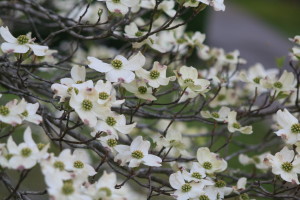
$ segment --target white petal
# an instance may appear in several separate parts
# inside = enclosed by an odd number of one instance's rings
[[[113,69],[111,65],[103,62],[100,60],[94,57],[89,57],[87,58],[90,63],[91,64],[88,64],[89,67],[99,72],[105,73],[108,72]]]
[[[130,58],[128,62],[124,67],[125,69],[133,71],[137,70],[141,68],[145,65],[146,59],[142,54],[141,52],[137,52],[139,53],[135,55]]]
[[[149,155],[144,156],[143,160],[145,165],[149,166],[160,167],[161,165],[162,159],[159,157],[151,154],[147,154]]]
[[[47,49],[48,51],[48,46],[44,46],[35,44],[27,44],[33,51],[36,56],[45,56],[46,54]]]
[[[132,72],[127,70],[122,70],[123,69],[119,70],[112,70],[107,73],[106,74],[106,79],[111,82],[123,82],[128,83],[134,80],[135,76],[136,75]]]
[[[9,27],[0,27],[0,33],[2,37],[6,42],[13,43],[17,43],[17,39],[11,34],[8,28]]]
[[[71,76],[72,78],[75,82],[80,81],[85,81],[86,74],[86,70],[84,66],[74,66],[71,70]]]
[[[11,43],[3,43],[1,46],[2,51],[6,53],[24,53],[28,52],[29,48],[28,46],[24,45],[15,44]]]

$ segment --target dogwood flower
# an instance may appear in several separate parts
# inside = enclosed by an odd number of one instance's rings
[[[298,35],[293,38],[289,38],[289,40],[299,45],[300,45],[300,35]]]
[[[60,97],[60,102],[65,102],[65,100],[71,96],[72,90],[76,90],[74,91],[78,93],[78,89],[76,88],[74,88],[76,84],[79,84],[84,83],[86,76],[86,72],[85,67],[75,66],[73,66],[71,70],[71,78],[64,78],[60,80],[60,84],[56,83],[51,86],[51,90],[55,93],[54,98],[57,96]]]
[[[140,99],[144,99],[148,101],[153,101],[157,100],[155,96],[153,96],[153,92],[151,87],[147,87],[145,80],[141,79],[137,79],[129,83],[125,83],[121,85],[128,91],[132,93],[137,97]]]
[[[36,114],[37,111],[39,107],[39,103],[32,104],[30,103],[25,102],[25,101],[23,98],[20,103],[23,101],[24,101],[26,105],[25,108],[25,110],[22,114],[21,112],[21,117],[22,119],[36,124],[40,124],[42,121],[42,117],[40,115]]]
[[[109,109],[105,107],[100,106],[97,102],[99,96],[94,88],[89,88],[82,90],[77,94],[73,90],[72,93],[71,98],[69,104],[76,112],[80,118],[83,122],[91,127],[92,127],[96,126],[97,122],[97,117],[100,117],[105,112],[109,111]]]
[[[250,157],[244,154],[240,154],[239,157],[239,162],[243,165],[245,165],[254,164],[256,168],[261,170],[265,170],[269,169],[269,166],[268,166],[263,162],[265,157],[270,153],[268,152],[266,152],[257,156],[254,156]]]
[[[228,121],[227,120],[228,115],[230,111],[230,108],[223,106],[222,106],[220,110],[217,112],[201,111],[201,116],[205,118],[212,118],[217,121],[224,122]]]
[[[1,122],[15,126],[22,123],[22,113],[25,112],[26,104],[26,102],[24,101],[20,101],[19,103],[17,99],[15,99],[5,104],[7,105],[0,105],[0,122]]]
[[[173,196],[178,200],[186,200],[197,197],[198,193],[203,189],[205,185],[201,183],[195,182],[186,182],[186,179],[185,181],[184,177],[180,171],[177,171],[177,172],[170,175],[169,180],[171,187],[177,190],[171,195]]]
[[[153,67],[150,71],[148,71],[142,68],[142,69],[136,71],[137,76],[143,79],[147,80],[147,82],[150,86],[154,88],[158,88],[161,85],[165,86],[169,84],[169,81],[174,81],[175,79],[175,77],[174,76],[166,78],[167,65],[163,65],[158,62],[154,62]]]
[[[104,105],[108,107],[115,106],[117,106],[125,102],[125,99],[121,100],[117,100],[116,97],[116,91],[112,84],[108,81],[104,82],[103,80],[99,80],[96,84],[95,86],[95,90],[97,91],[99,95],[99,99],[97,101],[98,104]]]
[[[2,37],[6,42],[2,43],[1,48],[3,52],[8,53],[26,53],[31,49],[36,56],[45,56],[46,52],[48,50],[48,46],[44,46],[33,43],[34,39],[31,39],[30,35],[21,35],[16,38],[11,34],[8,28],[9,27],[5,27],[1,26],[0,29],[0,33]]]
[[[173,17],[176,13],[175,9],[174,11],[175,2],[172,0],[165,0],[158,5],[157,9],[160,10],[161,10],[167,14],[168,16]],[[156,5],[156,1],[154,0],[142,0],[140,6],[147,9],[154,9]]]
[[[196,0],[207,5],[213,6],[215,11],[225,11],[225,9],[224,0]]]
[[[118,145],[114,148],[118,153],[115,157],[115,161],[119,161],[120,159],[122,166],[129,162],[129,167],[134,168],[132,167],[137,167],[141,164],[148,165],[146,166],[160,167],[161,165],[162,159],[159,157],[148,153],[150,146],[150,142],[148,141],[144,141],[142,137],[143,136],[137,136],[132,142],[130,146],[124,145]]]
[[[115,173],[108,173],[105,171],[104,170],[103,174],[96,183],[95,183],[89,188],[88,189],[88,194],[90,194],[93,198],[94,199],[113,200],[123,200],[124,198],[123,196],[118,194],[116,188],[115,190],[115,186],[117,183],[117,177]]]
[[[126,118],[124,115],[120,115],[116,113],[111,111],[107,111],[100,116],[100,120],[98,120],[96,126],[94,127],[94,131],[97,132],[105,132],[106,134],[115,136],[115,138],[118,138],[118,132],[124,134],[129,134],[133,129],[136,125],[136,123],[126,125]]]
[[[270,89],[274,89],[277,93],[277,94],[280,92],[290,92],[294,90],[295,88],[295,78],[292,72],[287,72],[286,69],[277,81],[275,78],[271,78],[269,77],[266,79],[262,79],[261,81],[263,86]]]
[[[106,75],[106,80],[110,81],[111,82],[122,82],[128,83],[134,80],[135,76],[134,71],[138,70],[144,66],[146,60],[144,56],[139,52],[139,53],[133,56],[128,60],[124,57],[120,55],[119,55],[114,59],[112,60],[110,64],[105,63],[98,59],[94,57],[90,57],[86,58],[88,59],[90,63],[88,66],[93,69],[99,72],[105,73]]]
[[[224,199],[224,196],[228,195],[233,192],[233,189],[230,187],[226,187],[226,182],[222,180],[219,179],[215,180],[215,181],[214,185],[210,186],[207,186],[207,191],[213,193],[217,194],[218,199]]]
[[[205,171],[207,174],[211,174],[224,171],[227,167],[227,163],[224,159],[220,158],[218,154],[210,152],[210,150],[206,147],[202,147],[197,150],[197,159],[200,164],[205,170]]]
[[[107,7],[110,12],[125,15],[127,12],[128,14],[129,8],[136,6],[137,4],[138,6],[139,0],[97,0],[100,1],[105,1]]]
[[[295,154],[293,150],[289,150],[286,146],[279,152],[277,152],[274,156],[270,154],[265,158],[265,163],[270,166],[272,167],[272,173],[276,175],[280,175],[283,180],[297,184],[299,184],[298,175],[296,175],[300,173],[300,156]]]
[[[211,180],[207,180],[205,179],[206,177],[205,169],[198,163],[197,162],[193,162],[192,165],[192,169],[191,167],[190,172],[188,172],[185,170],[182,171],[182,174],[184,178],[186,181],[190,182],[194,181],[195,182],[200,182],[205,185],[213,185],[213,182]]]
[[[247,179],[246,177],[241,177],[243,178],[239,178],[237,182],[237,185],[232,187],[235,193],[239,194],[240,192],[246,189]]]
[[[39,146],[33,141],[31,133],[31,128],[27,127],[24,133],[24,142],[18,145],[17,146],[11,136],[8,138],[7,145],[7,149],[11,157],[8,162],[10,167],[10,168],[17,169],[29,169],[36,165],[36,164],[40,159],[45,158],[48,154],[47,152],[49,145],[44,146]]]
[[[253,133],[252,128],[252,126],[246,126],[242,127],[240,123],[237,122],[236,118],[237,112],[233,111],[231,111],[228,115],[228,128],[229,132],[231,132],[232,133],[237,131],[242,133],[245,134],[251,134]]]
[[[277,131],[274,133],[279,136],[288,144],[294,144],[299,141],[300,141],[300,124],[297,118],[292,115],[287,109],[282,110],[278,110],[276,114],[276,120],[278,124],[279,124],[281,128]]]

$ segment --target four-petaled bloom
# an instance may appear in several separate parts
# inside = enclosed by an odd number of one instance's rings
[[[134,80],[135,76],[134,71],[141,69],[144,65],[146,60],[144,56],[139,52],[135,55],[128,59],[120,55],[119,55],[112,60],[110,64],[105,63],[98,59],[94,57],[88,57],[89,63],[90,61],[89,67],[95,70],[106,74],[106,80],[107,80],[111,82],[119,82],[124,83],[122,82],[128,83]]]
[[[206,147],[201,147],[203,148],[199,148],[197,152],[197,159],[200,164],[205,170],[205,171],[207,174],[211,174],[224,171],[227,167],[227,163],[224,159],[220,158],[218,154],[210,152],[210,150]]]
[[[161,166],[162,159],[159,157],[148,153],[150,146],[150,142],[148,141],[144,141],[142,137],[143,136],[139,136],[133,140],[130,146],[124,145],[118,145],[114,148],[118,153],[115,158],[116,161],[121,161],[121,165],[125,165],[125,163],[129,162],[129,167],[134,168],[132,167],[137,167],[141,164],[147,165],[150,166],[157,167]]]

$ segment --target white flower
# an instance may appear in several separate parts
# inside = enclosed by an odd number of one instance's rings
[[[17,99],[15,99],[5,104],[7,105],[0,105],[0,122],[6,123],[11,125],[14,126],[15,126],[22,123],[22,118],[21,116],[22,114],[25,110],[26,106],[26,102],[24,101],[20,101],[19,103]]]
[[[108,107],[114,106],[118,106],[126,101],[125,100],[117,100],[116,97],[116,91],[112,84],[108,81],[104,82],[103,80],[99,80],[96,84],[95,87],[95,89],[98,93],[99,97],[98,101],[97,99],[98,104],[104,105]]]
[[[173,17],[176,13],[175,9],[174,11],[175,2],[172,0],[166,0],[164,1],[163,1],[158,5],[157,9],[160,10],[164,11],[168,16]],[[154,0],[141,0],[141,4],[140,6],[144,8],[150,9],[154,9],[156,4],[156,1]]]
[[[7,142],[7,149],[9,153],[12,157],[9,160],[9,166],[14,169],[29,169],[33,167],[40,159],[45,158],[48,154],[47,152],[49,145],[39,147],[42,149],[39,149],[38,145],[33,141],[31,133],[31,129],[29,127],[25,129],[24,136],[24,142],[18,145],[14,142],[11,136],[9,138]]]
[[[54,98],[57,96],[60,97],[60,102],[64,102],[65,100],[71,96],[72,89],[76,91],[74,92],[78,92],[78,89],[73,87],[77,84],[79,84],[84,83],[86,76],[86,72],[85,67],[75,66],[71,68],[71,78],[64,78],[60,80],[60,84],[56,83],[51,86],[52,91],[55,93]]]
[[[148,141],[144,141],[142,137],[143,136],[137,136],[132,142],[130,146],[124,145],[117,145],[115,148],[118,153],[115,158],[115,161],[121,160],[121,165],[123,165],[128,162],[129,162],[129,167],[134,168],[132,167],[137,167],[141,164],[148,165],[146,166],[160,167],[161,165],[162,159],[159,157],[148,153],[150,146],[150,142]]]
[[[206,35],[201,33],[201,32],[198,31],[196,32],[192,35],[186,34],[184,35],[184,39],[186,40],[189,45],[193,47],[196,46],[202,47],[204,41],[206,37]]]
[[[3,52],[8,53],[26,53],[31,49],[36,56],[45,56],[46,52],[48,49],[48,47],[47,46],[43,46],[36,44],[33,43],[33,39],[30,38],[29,35],[21,35],[17,38],[16,38],[12,35],[7,27],[2,27],[1,25],[0,29],[0,33],[2,37],[6,42],[2,43],[1,48]]]
[[[93,167],[89,164],[89,156],[86,151],[85,151],[81,149],[75,149],[75,150],[71,155],[71,153],[70,149],[67,149],[63,150],[65,168],[67,171],[71,171],[74,172],[75,176],[80,177],[87,178],[88,176],[92,176],[96,174],[96,172]]]
[[[239,178],[237,182],[237,185],[232,187],[235,193],[239,194],[240,192],[246,189],[247,179],[248,178],[243,177],[241,178]]]
[[[123,134],[129,134],[133,129],[136,125],[136,123],[126,125],[126,118],[124,115],[120,115],[116,113],[111,111],[107,111],[100,116],[101,120],[98,120],[98,121],[94,129],[95,132],[100,132],[102,131],[108,134],[109,135],[113,135],[117,138],[118,138],[118,134],[117,133],[119,132]]]
[[[289,40],[299,45],[300,45],[300,35],[298,35],[293,38],[289,38]]]
[[[137,97],[140,99],[144,99],[148,101],[153,101],[157,100],[155,96],[152,95],[153,91],[151,87],[147,87],[146,80],[141,79],[137,79],[129,83],[125,83],[121,85],[128,91],[132,93]]]
[[[123,82],[128,83],[134,80],[135,76],[134,71],[138,70],[144,66],[146,60],[144,56],[139,52],[139,53],[133,56],[128,60],[124,57],[120,55],[119,54],[116,58],[112,60],[110,64],[105,63],[98,59],[94,57],[88,57],[89,63],[90,61],[89,67],[95,70],[106,74],[106,80],[107,80],[111,82]]]
[[[237,122],[236,118],[237,112],[233,111],[231,111],[228,116],[228,128],[229,132],[231,132],[232,133],[237,131],[242,133],[245,134],[251,134],[253,133],[252,128],[252,126],[241,126],[241,124]]]
[[[210,150],[206,147],[201,147],[203,148],[199,148],[197,152],[197,159],[201,166],[205,169],[206,173],[211,174],[224,171],[227,167],[227,163],[224,159],[220,158],[218,154],[210,152]]]
[[[207,118],[212,118],[217,121],[224,122],[228,121],[227,120],[228,115],[230,111],[230,108],[223,106],[222,106],[220,110],[217,112],[201,111],[201,113],[202,117]]]
[[[269,77],[266,79],[262,79],[261,82],[262,85],[267,88],[274,89],[277,93],[278,91],[277,95],[280,92],[290,92],[294,90],[295,88],[295,78],[293,73],[291,72],[287,72],[286,69],[278,80],[277,80],[274,78]]]
[[[257,169],[263,170],[267,170],[269,167],[263,162],[265,157],[270,153],[268,152],[266,152],[257,156],[254,156],[250,157],[244,154],[240,154],[239,157],[239,162],[243,165],[245,165],[254,164]]]
[[[133,7],[139,4],[139,0],[97,0],[100,1],[105,1],[107,7],[110,12],[116,13],[124,15],[129,11],[129,8]]]
[[[103,174],[96,183],[93,184],[88,190],[88,194],[92,196],[94,200],[95,199],[112,200],[124,200],[124,196],[123,198],[122,195],[117,194],[118,191],[115,188],[116,183],[117,185],[117,177],[115,173],[108,173],[105,171],[104,170]]]
[[[97,117],[100,117],[104,112],[108,112],[109,110],[108,108],[100,106],[97,102],[98,100],[98,95],[95,89],[93,88],[87,88],[82,90],[81,89],[77,95],[74,90],[73,92],[72,90],[72,95],[69,103],[71,107],[75,110],[78,115],[83,122],[91,127],[92,127],[96,126],[97,122]]]
[[[197,162],[193,162],[192,164],[192,168],[191,168],[190,172],[188,172],[185,170],[183,170],[182,174],[183,176],[186,181],[190,182],[194,181],[195,182],[199,182],[205,185],[213,185],[214,183],[210,180],[209,179],[207,180],[205,179],[206,177],[205,169],[198,163]]]
[[[229,195],[231,192],[232,194],[233,189],[230,187],[226,187],[226,182],[222,180],[215,180],[215,184],[212,186],[207,186],[207,190],[208,192],[217,194],[218,200],[220,199],[224,199],[224,196]]]
[[[180,171],[177,171],[177,172],[170,175],[169,180],[171,187],[177,190],[171,195],[173,196],[178,200],[187,200],[191,198],[195,198],[198,194],[200,190],[201,191],[205,185],[200,183],[194,182],[186,182],[184,178],[184,177]]]
[[[82,182],[78,180],[70,180],[64,181],[55,177],[51,177],[55,180],[53,180],[53,184],[47,186],[49,187],[47,190],[51,199],[64,200],[71,200],[75,199],[86,200],[92,200],[92,198],[88,195],[83,193],[82,188]]]
[[[175,77],[166,77],[167,66],[165,65],[163,65],[158,62],[154,62],[153,67],[150,71],[148,71],[142,68],[142,69],[136,71],[137,76],[146,80],[149,85],[154,88],[158,88],[161,85],[165,86],[169,84],[169,81],[174,81],[175,79]]]
[[[298,177],[297,173],[298,175],[300,172],[300,156],[295,154],[293,150],[289,150],[286,146],[281,151],[276,153],[275,156],[274,156],[270,154],[267,156],[265,160],[266,164],[272,167],[272,173],[276,175],[280,175],[283,180],[294,183],[299,184]]]
[[[225,11],[225,9],[224,0],[196,0],[198,1],[208,5],[213,6],[215,11]]]
[[[278,124],[279,124],[281,128],[277,131],[274,133],[279,136],[288,144],[294,144],[299,141],[300,141],[300,125],[298,119],[293,116],[287,109],[282,110],[284,111],[279,110],[277,111],[276,116],[276,120]]]
[[[40,115],[36,114],[37,111],[39,107],[39,103],[32,104],[30,103],[26,103],[24,99],[22,99],[20,103],[23,101],[24,101],[26,105],[25,107],[25,111],[22,113],[21,114],[22,119],[33,123],[38,124],[42,122],[42,117]]]
[[[104,136],[97,139],[101,141],[100,142],[103,146],[104,147],[110,151],[112,151],[114,153],[116,152],[115,148],[117,144],[118,146],[118,141],[115,135],[106,135],[108,136]],[[93,132],[90,134],[94,137],[96,134],[96,132]]]

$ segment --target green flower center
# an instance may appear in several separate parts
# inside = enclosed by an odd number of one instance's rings
[[[100,92],[99,95],[99,99],[103,100],[107,100],[109,96],[110,95],[105,92]]]
[[[282,83],[278,81],[279,82],[276,82],[272,85],[276,88],[280,89],[284,86],[283,85]]]
[[[111,64],[115,69],[120,69],[123,65],[122,61],[121,61],[117,59],[116,59],[112,61]]]
[[[194,84],[194,81],[192,79],[188,78],[184,80],[184,83],[187,84]]]
[[[154,80],[155,79],[156,79],[160,76],[160,72],[156,71],[158,70],[153,70],[152,72],[151,70],[149,77],[150,75],[150,78]]]
[[[300,133],[300,124],[299,123],[297,124],[293,124],[291,127],[291,129],[292,133],[296,134]]]
[[[196,172],[194,172],[194,174],[193,172],[191,176],[194,178],[201,179],[202,177],[200,173]]]
[[[73,164],[74,167],[78,169],[80,169],[84,168],[84,163],[80,161],[75,161]]]
[[[69,87],[67,90],[67,91],[70,95],[73,89],[74,89],[76,96],[79,92],[79,90],[78,89],[73,87]]]
[[[145,86],[142,86],[138,87],[138,92],[141,94],[145,94],[147,92],[147,88]]]
[[[284,162],[281,166],[284,171],[288,172],[292,171],[293,167],[293,164],[289,162]]]
[[[84,100],[83,100],[82,104],[82,108],[84,111],[88,111],[92,110],[93,106],[93,104],[90,100],[86,99]]]
[[[187,40],[183,38],[179,38],[181,39],[177,39],[177,43],[179,44],[183,44],[183,43],[187,42]]]
[[[218,113],[217,112],[214,112],[210,114],[215,118],[219,118],[220,117]]]
[[[20,35],[17,39],[18,43],[21,45],[23,45],[29,42],[29,38],[25,35]]]
[[[232,60],[234,59],[234,56],[230,54],[227,54],[226,57],[227,59]]]
[[[241,125],[239,123],[235,122],[235,124],[234,122],[232,126],[234,127],[232,128],[239,129],[241,128]]]
[[[113,147],[117,145],[118,143],[116,139],[109,139],[108,138],[107,143],[109,147]]]
[[[64,186],[63,184],[62,190],[61,190],[64,195],[72,195],[70,194],[74,193],[75,190],[72,183],[70,182],[66,182],[65,184],[64,182]]]
[[[42,150],[46,145],[42,143],[38,143],[37,146],[39,150]]]
[[[112,191],[107,187],[102,187],[104,188],[100,188],[99,191],[99,192],[103,192],[102,191],[106,193],[106,197],[108,197],[112,196]],[[99,199],[101,200],[101,198]]]
[[[259,84],[261,79],[260,77],[257,77],[253,79],[253,82],[256,82],[254,83]]]
[[[120,3],[120,0],[112,0],[113,3]]]
[[[210,200],[208,196],[206,195],[200,195],[199,198],[199,200]]]
[[[135,36],[140,37],[144,34],[140,31],[139,31],[135,33]]]
[[[189,183],[185,183],[187,184],[182,185],[181,190],[182,188],[182,192],[189,192],[192,188],[192,187]]]
[[[142,159],[144,156],[142,152],[138,150],[137,150],[133,152],[132,152],[131,156],[134,158],[138,159]]]
[[[54,168],[56,168],[60,170],[61,171],[63,171],[65,168],[65,164],[64,163],[60,161],[56,161],[54,164]]]
[[[217,101],[222,101],[226,99],[226,96],[222,94],[220,94],[221,95],[218,95],[217,99],[219,100]]]
[[[27,148],[23,148],[21,151],[21,155],[24,157],[29,157],[31,155],[32,151],[30,148],[26,147]]]
[[[27,117],[28,117],[28,113],[29,114],[27,110],[26,110],[22,113],[21,114],[22,116]]]
[[[84,82],[82,81],[80,81],[80,80],[76,82],[76,84],[80,84]]]
[[[0,115],[5,116],[7,116],[10,112],[8,107],[4,106],[0,106]]]
[[[217,180],[215,183],[215,187],[221,188],[226,186],[226,182],[222,180]]]
[[[106,123],[110,126],[113,126],[118,122],[114,119],[116,118],[111,117],[107,117],[106,119]]]
[[[212,163],[210,162],[204,162],[202,166],[203,166],[203,168],[208,170],[212,168]]]

